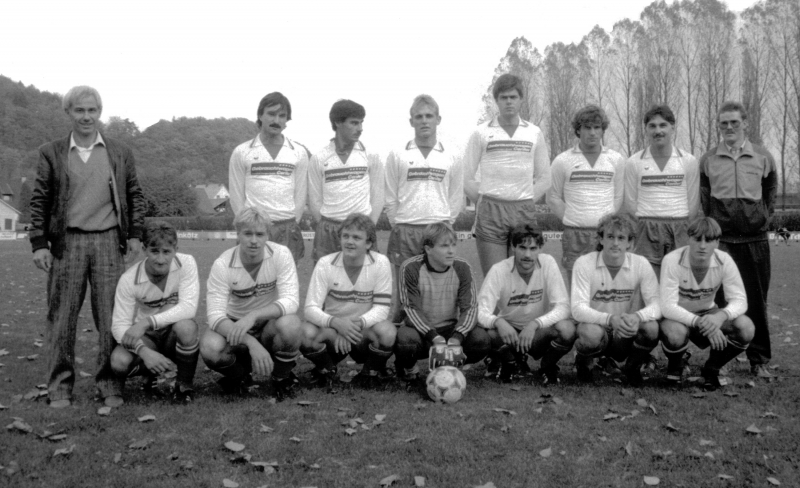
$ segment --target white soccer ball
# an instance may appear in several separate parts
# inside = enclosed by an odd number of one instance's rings
[[[462,372],[454,366],[440,366],[430,371],[426,379],[427,393],[432,400],[438,403],[454,403],[460,400],[464,394],[467,385],[466,380]]]

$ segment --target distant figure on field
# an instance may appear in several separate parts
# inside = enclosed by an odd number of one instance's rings
[[[778,244],[780,240],[783,240],[788,247],[790,244],[791,234],[789,230],[785,227],[780,227],[776,232],[776,244]]]

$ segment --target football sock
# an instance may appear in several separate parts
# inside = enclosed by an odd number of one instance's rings
[[[720,369],[726,364],[737,356],[746,349],[747,345],[743,346],[728,339],[728,344],[722,351],[711,350],[707,361],[703,369],[717,375]]]
[[[384,349],[370,344],[368,354],[364,364],[364,371],[369,372],[376,371],[374,372],[382,371],[386,368],[386,364],[392,353],[392,349]]]
[[[320,370],[330,370],[335,367],[335,364],[328,353],[326,345],[322,344],[318,349],[313,351],[302,354]]]
[[[192,345],[184,346],[179,343],[176,346],[175,362],[177,367],[177,375],[176,380],[178,384],[187,385],[192,385],[199,355],[199,341],[195,341]]]
[[[568,353],[572,346],[567,346],[560,344],[555,340],[553,339],[541,359],[540,365],[541,369],[546,370],[556,367],[557,363],[564,355]]]
[[[679,369],[683,367],[683,359],[685,351],[687,350],[689,345],[688,343],[682,347],[676,350],[671,350],[666,347],[662,341],[662,349],[666,356],[668,360],[668,370],[672,370]]]
[[[272,373],[272,377],[279,380],[289,377],[296,364],[296,360],[299,355],[299,352],[291,351],[283,352],[285,351],[280,351],[274,354],[275,359],[274,364],[274,368]]]
[[[640,367],[643,363],[649,359],[650,355],[651,347],[643,346],[637,342],[634,341],[632,345],[631,352],[627,359],[626,364],[626,368],[633,368]]]
[[[496,352],[496,357],[499,359],[501,363],[510,363],[516,361],[516,357],[515,352],[513,347],[507,344],[503,344]]]
[[[232,354],[232,361],[227,364],[218,364],[211,368],[227,377],[233,379],[242,379],[250,370],[243,364],[247,361],[244,361],[236,355]]]
[[[630,338],[614,337],[610,342],[605,355],[613,359],[618,362],[624,361],[628,355],[632,353],[633,345],[634,347],[635,336]]]

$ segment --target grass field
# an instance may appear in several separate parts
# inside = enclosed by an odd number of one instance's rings
[[[87,300],[79,321],[76,360],[79,373],[72,407],[55,412],[36,391],[45,380],[46,356],[42,346],[46,309],[45,274],[35,268],[26,242],[0,242],[0,291],[0,414],[6,425],[30,426],[31,433],[16,428],[0,430],[0,486],[223,487],[360,487],[413,486],[423,478],[426,487],[639,487],[658,478],[659,486],[798,486],[800,393],[798,386],[800,324],[797,292],[800,246],[772,246],[773,271],[770,309],[775,372],[781,377],[771,384],[752,380],[747,362],[732,362],[732,387],[706,395],[690,383],[677,390],[664,387],[660,370],[640,388],[628,388],[615,376],[604,377],[594,388],[575,384],[572,353],[561,361],[562,384],[545,389],[528,377],[508,386],[483,379],[483,364],[465,371],[469,385],[465,398],[451,407],[432,404],[421,391],[406,391],[398,381],[377,392],[345,387],[336,396],[303,387],[295,400],[274,404],[265,378],[257,378],[259,387],[246,399],[221,397],[213,374],[198,364],[196,403],[189,406],[172,406],[168,401],[142,396],[138,379],[128,382],[125,405],[106,416],[98,416],[92,377],[97,338]],[[213,259],[233,242],[186,241],[181,250],[197,257],[203,289]],[[473,241],[461,244],[461,255],[475,263],[476,278],[481,279]],[[300,263],[301,299],[312,269],[308,257]],[[691,361],[695,375],[708,353],[695,351]],[[549,242],[544,250],[560,258],[560,242]],[[229,440],[245,446],[237,454],[223,446]],[[300,361],[300,379],[308,379],[309,362]],[[204,324],[205,305],[201,300],[199,322]],[[139,422],[147,414],[155,420]]]

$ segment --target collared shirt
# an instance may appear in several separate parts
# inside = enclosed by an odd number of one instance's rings
[[[545,194],[550,185],[550,162],[547,145],[543,133],[539,127],[520,118],[518,127],[511,138],[495,117],[478,126],[468,141],[463,161],[466,180],[472,181],[476,180],[476,173],[480,172],[479,194],[507,201],[516,201],[536,199]]]
[[[126,331],[137,322],[147,319],[152,329],[156,330],[183,320],[194,319],[197,311],[199,296],[199,284],[197,266],[194,258],[187,254],[177,253],[172,261],[163,291],[159,286],[151,282],[146,272],[146,258],[128,269],[117,283],[112,321],[112,336],[120,343]]]
[[[95,141],[87,148],[82,147],[77,145],[74,138],[73,134],[70,135],[70,144],[69,151],[71,152],[73,148],[76,148],[78,152],[78,155],[85,164],[91,155],[93,148],[97,145],[106,145],[99,131],[97,131]]]
[[[699,168],[697,160],[694,156],[675,147],[663,169],[659,168],[648,147],[630,157],[625,164],[625,184],[624,195],[626,211],[639,218],[693,218],[699,210]]]
[[[651,321],[661,318],[658,283],[656,276],[648,260],[642,256],[627,252],[623,264],[613,279],[604,261],[600,250],[579,257],[573,268],[571,302],[573,318],[580,322],[609,326],[612,315],[636,313],[642,322]]]
[[[264,146],[259,134],[255,138],[236,147],[231,156],[229,166],[230,205],[235,215],[247,206],[261,208],[267,212],[273,222],[295,218],[298,222],[302,216],[305,207],[307,191],[307,173],[310,154],[303,145],[284,136],[284,143],[274,159]]]
[[[558,155],[553,162],[551,169],[551,176],[552,185],[547,194],[547,203],[557,216],[561,216],[564,226],[591,228],[596,227],[601,217],[607,214],[616,213],[622,205],[624,185],[624,159],[622,155],[610,149],[603,147],[594,165],[590,164],[578,145]]]
[[[215,330],[220,321],[229,317],[238,320],[252,311],[264,308],[273,303],[279,307],[282,316],[296,313],[299,306],[299,285],[294,260],[288,248],[282,245],[268,241],[264,250],[264,258],[254,280],[241,261],[239,245],[227,250],[214,262],[207,281],[207,319],[210,329]]]
[[[671,252],[663,258],[660,288],[660,303],[664,318],[676,321],[688,326],[693,324],[698,317],[697,313],[707,311],[715,306],[714,298],[722,285],[727,305],[723,310],[730,321],[747,312],[747,297],[739,271],[730,255],[717,249],[711,259],[705,276],[701,282],[697,282],[691,268],[689,247],[685,246]]]
[[[387,217],[392,225],[397,223],[421,225],[444,221],[453,223],[461,210],[463,199],[463,173],[460,165],[452,151],[446,151],[441,142],[437,142],[426,158],[412,139],[401,149],[392,151],[388,157],[385,170],[386,208]]]
[[[495,328],[498,317],[504,319],[515,329],[520,330],[535,321],[539,327],[547,327],[570,317],[569,298],[558,264],[552,256],[540,253],[531,276],[527,283],[520,275],[515,266],[515,260],[513,256],[497,263],[490,269],[482,284],[478,298],[478,319],[481,326],[487,329]]]

